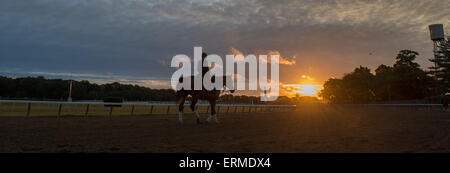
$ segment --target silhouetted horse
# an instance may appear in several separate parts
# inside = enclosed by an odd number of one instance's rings
[[[190,107],[197,119],[197,123],[200,123],[200,117],[197,110],[196,109],[196,103],[200,100],[206,100],[209,102],[211,109],[211,115],[207,118],[208,123],[212,118],[216,122],[218,122],[216,115],[216,109],[215,111],[216,102],[218,99],[221,92],[225,91],[226,86],[225,88],[226,82],[228,80],[232,80],[232,77],[230,76],[213,77],[212,82],[214,82],[214,80],[222,80],[223,82],[223,86],[224,90],[213,90],[209,91],[205,89],[201,90],[194,90],[194,80],[193,76],[189,76],[189,77],[180,78],[179,82],[182,82],[184,80],[191,80],[191,90],[181,90],[177,91],[178,100],[179,108],[179,122],[182,123],[182,119],[184,107],[185,99],[190,95],[192,96],[192,100],[190,106]],[[232,94],[235,90],[229,90]]]

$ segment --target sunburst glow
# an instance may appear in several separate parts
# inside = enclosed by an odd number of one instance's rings
[[[301,84],[300,86],[299,84],[298,90],[294,91],[298,93],[299,93],[304,96],[317,96],[318,92],[321,88],[321,86],[320,85],[306,84]]]
[[[321,85],[311,84],[286,84],[282,87],[285,88],[286,93],[284,93],[288,96],[294,96],[298,95],[303,96],[307,96],[318,97],[318,93],[322,88],[322,86]]]

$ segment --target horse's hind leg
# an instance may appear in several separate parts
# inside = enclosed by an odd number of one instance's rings
[[[182,123],[183,122],[183,118],[182,115],[183,117],[184,104],[186,97],[187,96],[182,95],[184,96],[180,96],[178,105],[179,107],[179,114],[178,119],[179,123]]]
[[[197,97],[193,97],[192,100],[190,107],[196,117],[196,120],[199,125],[200,122],[200,117],[196,108],[196,103],[198,102],[198,98]]]
[[[207,120],[209,122],[210,122],[212,118],[216,123],[219,123],[218,119],[217,119],[215,107],[216,105],[216,100],[212,99],[213,100],[209,100],[210,105],[211,109],[211,116],[210,114]]]

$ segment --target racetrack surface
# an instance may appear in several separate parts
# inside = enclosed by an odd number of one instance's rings
[[[433,111],[402,108],[366,108],[331,106],[300,106],[297,111],[287,112],[247,113],[223,114],[218,115],[220,122],[219,124],[205,122],[207,115],[202,114],[202,124],[196,124],[192,114],[185,115],[184,124],[177,124],[177,115],[127,116],[115,116],[110,119],[106,117],[29,117],[0,117],[0,152],[202,152],[237,152],[241,153],[262,152],[286,152],[293,153],[306,152],[310,153],[323,152],[450,152],[450,112]]]

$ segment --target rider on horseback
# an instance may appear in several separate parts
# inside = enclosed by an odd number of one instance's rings
[[[215,87],[211,90],[207,90],[202,83],[202,90],[188,89],[186,90],[182,89],[177,91],[178,101],[178,105],[179,113],[178,120],[181,124],[183,121],[183,116],[184,104],[186,99],[189,95],[192,96],[190,106],[190,108],[194,114],[198,123],[200,123],[200,116],[197,109],[196,105],[199,100],[205,100],[209,102],[210,114],[207,120],[208,122],[212,120],[218,124],[216,113],[216,103],[220,96],[221,92],[225,92],[226,84],[233,80],[232,76],[214,76],[214,73],[212,77],[207,77],[207,80],[211,80],[211,83],[215,83],[216,78],[221,84],[220,88]],[[204,67],[206,60],[207,54],[202,52],[202,57],[201,68],[197,66],[196,70],[197,69],[202,69],[201,77],[199,71],[196,72],[195,76],[180,77],[179,82],[183,82],[183,80],[190,80],[192,85],[194,83],[195,77],[200,77],[204,78],[206,74],[210,69],[208,66]],[[231,88],[230,92],[232,93],[235,91]],[[191,86],[194,88],[194,85]],[[202,81],[203,84],[203,78]]]
[[[213,89],[212,91],[209,91],[202,85],[202,90],[184,90],[184,89],[177,91],[177,95],[179,98],[179,103],[178,101],[179,107],[179,122],[182,123],[183,119],[184,102],[188,95],[192,96],[190,107],[194,114],[197,120],[197,123],[200,123],[200,116],[197,109],[195,105],[200,99],[209,101],[210,106],[211,110],[211,114],[209,116],[207,120],[208,122],[212,120],[216,122],[218,122],[215,109],[216,103],[222,90]],[[210,67],[204,67],[203,64],[206,60],[207,55],[206,53],[202,53],[202,58],[201,67],[202,71],[201,75],[202,79],[202,83],[203,83],[203,78],[208,71],[210,71]],[[222,80],[224,85],[227,82],[224,82],[228,79],[224,76],[219,77],[215,76],[212,76],[211,81],[213,84],[215,81],[215,79]],[[194,81],[192,80],[194,80],[193,76],[192,76],[185,78],[188,80]],[[179,78],[179,82],[183,82],[183,77]],[[196,75],[200,75],[199,73]],[[232,92],[234,91],[229,91]]]

